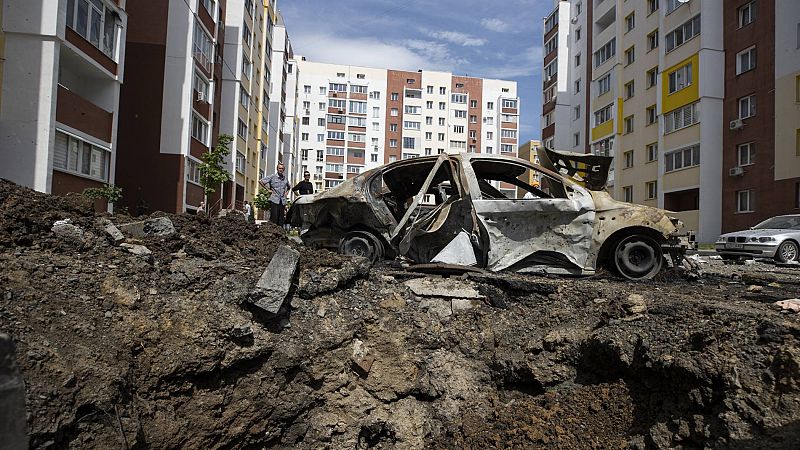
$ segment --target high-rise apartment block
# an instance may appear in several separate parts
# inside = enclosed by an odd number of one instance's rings
[[[614,156],[615,162],[609,188],[615,198],[674,210],[701,242],[713,242],[721,231],[746,227],[774,214],[793,212],[799,206],[797,112],[798,35],[796,2],[777,0],[723,2],[692,0],[646,0],[639,2],[617,0],[554,1],[554,11],[545,19],[542,136],[546,147]]]
[[[4,62],[0,76],[2,87],[0,110],[0,177],[47,193],[64,194],[115,182],[114,172],[117,161],[120,86],[123,80],[126,55],[125,43],[128,17],[125,0],[3,0],[2,5],[2,29],[0,39],[0,57]]]
[[[311,62],[299,57],[298,98],[300,169],[311,171],[316,190],[332,188],[365,170],[398,160],[451,152],[474,152],[515,155],[517,150],[519,106],[516,82],[456,76],[446,72],[424,71],[412,72]]]

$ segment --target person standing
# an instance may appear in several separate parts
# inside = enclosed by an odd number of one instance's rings
[[[254,212],[252,206],[249,201],[245,201],[244,206],[244,214],[248,223],[254,223]]]
[[[285,211],[286,203],[289,193],[290,186],[284,174],[285,168],[283,164],[279,163],[276,169],[276,173],[265,177],[260,180],[260,184],[265,188],[270,190],[270,195],[269,199],[270,205],[270,221],[282,227],[283,227],[285,219]]]
[[[292,192],[300,193],[298,194],[302,195],[308,195],[314,193],[314,189],[313,185],[310,181],[310,172],[306,171],[304,173],[304,179],[298,183],[292,188]]]

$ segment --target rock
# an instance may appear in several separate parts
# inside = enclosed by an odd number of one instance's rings
[[[77,226],[70,223],[70,219],[63,219],[55,222],[52,227],[51,230],[55,235],[64,241],[70,243],[84,243],[84,230]]]
[[[483,305],[482,301],[475,299],[451,299],[451,308],[453,315],[462,312],[469,311],[474,309],[479,308]]]
[[[638,314],[644,314],[647,310],[647,306],[643,296],[639,294],[630,294],[623,303],[623,306],[626,312],[633,315]]]
[[[272,314],[277,314],[284,302],[291,288],[292,282],[298,265],[299,257],[299,252],[285,245],[278,248],[269,264],[262,274],[250,295],[249,302],[261,309]]]
[[[2,433],[2,448],[17,449],[23,449],[28,448],[28,443],[26,417],[26,399],[25,384],[17,366],[15,355],[15,345],[11,337],[5,334],[0,334],[0,429]]]
[[[773,274],[766,273],[762,273],[752,274],[746,273],[741,276],[741,282],[749,285],[753,285],[764,286],[774,282],[778,281],[777,277]]]
[[[427,309],[431,313],[435,315],[440,319],[443,319],[452,315],[453,313],[451,302],[440,298],[422,298],[419,302],[420,308]]]
[[[375,360],[374,356],[370,354],[370,350],[365,346],[362,340],[356,339],[353,342],[351,358],[353,370],[363,378],[366,378]]]
[[[140,238],[158,236],[167,236],[176,232],[171,220],[166,217],[159,217],[157,218],[149,219],[142,221],[128,223],[118,225],[117,228],[122,232],[133,237]]]
[[[107,318],[111,318],[112,316],[113,315],[111,311],[107,311],[104,313],[104,317]]]
[[[754,293],[758,293],[763,291],[765,289],[761,286],[755,285],[751,285],[746,288],[747,292]]]
[[[471,283],[450,278],[443,279],[431,278],[417,278],[409,280],[404,283],[415,295],[426,297],[436,297],[466,299],[482,299],[483,297],[473,286]]]
[[[325,307],[320,307],[317,311],[316,313],[318,317],[323,318],[324,318],[326,314],[326,310]]]
[[[147,259],[152,259],[152,253],[146,246],[138,244],[123,243],[119,246],[124,249],[130,253],[137,256],[143,257]]]
[[[253,329],[249,326],[243,325],[241,326],[234,326],[231,330],[230,334],[232,338],[239,339],[253,335]]]
[[[791,298],[793,299],[788,299],[775,302],[774,305],[784,310],[789,311],[796,312],[800,313],[800,299],[796,298]]]
[[[355,280],[366,277],[369,273],[371,263],[369,259],[361,257],[354,257],[344,261],[341,267],[336,268],[332,267],[318,267],[311,269],[302,271],[299,280],[298,294],[305,299],[310,299],[326,293],[333,292],[349,284]]]
[[[100,218],[99,222],[105,232],[114,244],[117,245],[121,243],[125,239],[124,235],[120,231],[111,221],[105,218]]]
[[[406,303],[405,299],[397,292],[393,292],[393,293],[382,299],[378,304],[378,306],[385,309],[396,310],[400,309],[405,307]]]

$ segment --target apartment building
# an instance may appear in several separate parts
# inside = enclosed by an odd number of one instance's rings
[[[726,125],[723,134],[723,173],[722,228],[724,232],[748,228],[774,215],[800,212],[800,3],[789,0],[737,0],[728,2],[724,12],[724,39],[726,45],[724,119]]]
[[[275,1],[229,2],[225,12],[225,35],[222,70],[220,132],[234,137],[228,166],[232,178],[231,187],[234,207],[240,208],[245,200],[252,202],[259,189],[258,182],[261,176],[259,162],[269,143],[268,127],[264,119],[268,116],[272,58],[272,34],[276,22]]]
[[[297,79],[299,70],[282,15],[278,14],[273,36],[272,58],[271,74],[270,105],[268,121],[269,137],[269,143],[265,157],[262,162],[261,170],[266,174],[274,173],[278,162],[282,162],[286,167],[286,173],[292,180],[297,171],[292,165],[292,157],[291,152],[295,146],[296,138],[293,134],[295,127],[295,113],[297,93]]]
[[[125,0],[3,0],[2,5],[2,31],[0,35],[0,79],[2,86],[0,115],[0,176],[39,191],[56,194],[75,192],[113,182],[118,152],[119,97],[125,68],[125,41],[128,17]]]
[[[129,65],[126,74],[126,84],[122,90],[119,164],[117,168],[117,184],[123,188],[123,204],[133,213],[145,213],[157,210],[176,213],[198,209],[205,196],[199,181],[199,166],[202,154],[214,145],[219,134],[221,106],[221,59],[224,40],[222,33],[226,4],[225,0],[148,0],[134,2],[129,6],[128,57],[138,63]],[[230,185],[216,191],[214,198],[208,200],[208,205],[230,204],[232,196]]]
[[[590,90],[586,84],[592,80],[591,48],[592,38],[591,27],[591,7],[585,7],[582,0],[555,1],[555,8],[544,20],[542,88],[542,103],[541,134],[543,145],[548,148],[584,153],[588,152],[589,148],[587,136],[588,122],[590,116],[587,112]]]
[[[539,164],[539,155],[538,153],[542,147],[542,142],[539,140],[531,140],[519,146],[518,151],[518,157],[527,161],[529,161],[535,164]],[[521,180],[528,184],[534,185],[540,181],[536,179],[534,172],[529,171],[528,172],[518,177]],[[517,187],[517,198],[523,197],[527,192]]]
[[[299,61],[298,97],[300,169],[311,171],[316,190],[332,188],[366,170],[398,160],[451,152],[475,152],[515,155],[518,141],[519,102],[516,82],[456,76],[448,72],[422,71],[413,72],[312,62],[300,57]]]

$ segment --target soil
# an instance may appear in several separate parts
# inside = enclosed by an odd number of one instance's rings
[[[603,274],[587,278],[554,278],[503,274],[451,276],[451,281],[480,295],[466,299],[417,295],[403,282],[419,276],[440,283],[441,277],[406,272],[390,264],[368,267],[363,260],[302,247],[272,225],[251,226],[239,214],[218,218],[161,214],[172,221],[177,232],[165,237],[126,238],[126,242],[146,246],[153,254],[136,255],[115,244],[103,230],[102,217],[118,224],[141,219],[96,214],[82,197],[50,197],[0,180],[0,333],[11,335],[16,345],[16,360],[26,384],[27,422],[32,448],[666,448],[796,448],[800,435],[800,315],[778,310],[773,302],[800,297],[800,270],[766,264],[724,265],[719,260],[702,263],[703,276],[692,281],[673,274],[652,282],[632,283]],[[299,273],[281,314],[272,317],[249,304],[248,297],[278,247],[286,244],[300,252]],[[66,218],[83,233],[68,235],[51,231],[54,222]]]

